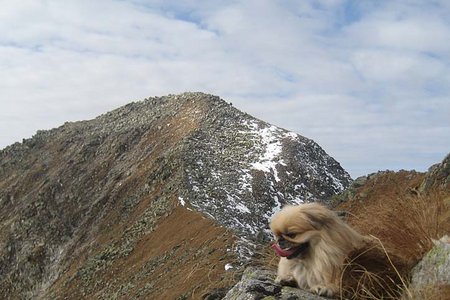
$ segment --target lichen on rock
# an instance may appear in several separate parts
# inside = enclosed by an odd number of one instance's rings
[[[252,267],[248,267],[244,272],[241,279],[226,295],[222,300],[251,300],[268,299],[293,300],[297,299],[308,300],[322,300],[327,299],[301,289],[285,286],[281,286],[274,281],[276,275],[275,272],[262,268]]]
[[[440,240],[434,241],[434,246],[412,270],[411,289],[417,291],[429,289],[432,287],[445,286],[450,286],[450,238],[447,236],[443,236]]]

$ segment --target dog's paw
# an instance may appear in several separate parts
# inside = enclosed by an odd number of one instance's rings
[[[335,294],[335,290],[334,288],[330,286],[321,285],[318,285],[311,287],[310,291],[321,296],[331,297]]]
[[[276,283],[282,285],[282,286],[286,286],[297,287],[297,283],[293,276],[289,276],[283,277],[277,276],[275,280]]]

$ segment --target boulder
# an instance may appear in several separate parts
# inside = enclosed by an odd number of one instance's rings
[[[438,293],[443,296],[444,290],[450,290],[450,237],[446,236],[437,241],[434,241],[434,246],[414,268],[412,274],[410,290],[414,295],[420,295],[424,297],[430,293],[434,294]],[[444,299],[443,297],[438,299]]]
[[[320,300],[329,299],[312,294],[307,291],[300,289],[286,286],[282,286],[274,282],[276,276],[275,272],[266,269],[253,267],[248,267],[244,272],[242,278],[226,295],[222,300],[250,300],[263,299],[267,300],[271,299],[292,300],[298,299],[307,300]]]

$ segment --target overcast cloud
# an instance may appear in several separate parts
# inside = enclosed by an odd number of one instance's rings
[[[385,169],[413,169],[424,171],[432,164],[441,161],[450,150],[450,6],[448,1],[339,1],[266,1],[262,0],[224,1],[98,1],[31,1],[1,1],[0,15],[0,148],[33,135],[36,130],[56,127],[68,121],[89,119],[127,103],[149,97],[191,91],[201,91],[217,95],[252,115],[315,140],[354,177]]]

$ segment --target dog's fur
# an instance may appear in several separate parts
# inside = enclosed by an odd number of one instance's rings
[[[332,297],[339,292],[340,282],[345,262],[349,254],[356,249],[365,247],[371,239],[360,234],[349,226],[332,211],[317,203],[311,203],[295,206],[286,206],[271,219],[270,227],[277,240],[279,247],[283,249],[295,249],[302,245],[296,253],[288,257],[281,257],[278,266],[278,274],[276,281],[282,284],[289,285],[295,284],[299,287],[324,296]]]

